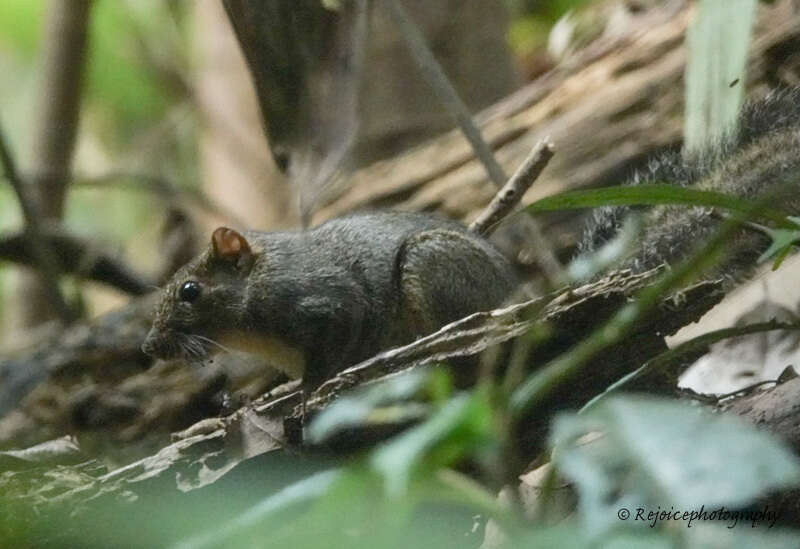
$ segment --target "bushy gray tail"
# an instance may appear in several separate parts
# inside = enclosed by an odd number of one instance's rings
[[[722,141],[708,147],[699,154],[685,157],[679,152],[668,153],[653,159],[646,168],[636,173],[627,184],[666,183],[728,193],[753,200],[768,192],[779,191],[775,195],[782,197],[778,205],[791,214],[800,214],[800,89],[792,88],[773,92],[762,100],[747,103],[742,110],[737,130]],[[712,233],[719,221],[708,208],[672,206],[637,209],[646,212],[645,227],[635,254],[619,267],[641,271],[678,261]],[[627,207],[611,207],[595,209],[579,245],[579,254],[591,253],[618,234],[625,216],[635,209]],[[724,275],[739,278],[751,268],[769,241],[751,230],[735,239],[729,261],[723,264]]]

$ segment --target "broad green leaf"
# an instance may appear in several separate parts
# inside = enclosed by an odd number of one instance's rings
[[[765,218],[786,229],[797,229],[797,225],[788,220],[786,213],[774,208],[755,206],[753,202],[730,195],[713,191],[701,190],[666,184],[644,184],[632,186],[618,186],[566,192],[543,198],[525,207],[528,213],[569,209],[590,208],[605,206],[666,205],[682,205],[704,207],[713,207]]]
[[[420,475],[411,483],[407,494],[401,498],[386,497],[383,477],[357,463],[343,471],[318,500],[306,511],[289,519],[264,525],[257,532],[267,531],[271,547],[297,547],[305,549],[326,549],[330,547],[366,548],[373,549],[402,547],[408,545],[409,533],[414,533],[414,547],[436,549],[462,546],[476,514],[503,517],[510,514],[497,504],[496,496],[470,480],[451,472]]]
[[[557,526],[544,528],[540,527],[530,529],[521,535],[511,538],[510,542],[502,547],[510,549],[522,548],[529,549],[550,549],[556,547],[560,549],[593,549],[599,547],[606,549],[671,549],[676,546],[674,541],[671,537],[661,532],[641,529],[632,532],[627,530],[616,532],[603,538],[601,543],[588,537],[580,524],[575,521],[571,521]]]
[[[677,521],[671,524],[671,530],[666,532],[651,529],[648,524],[640,524],[641,528],[631,528],[614,532],[602,540],[602,548],[607,549],[671,549],[677,547],[691,547],[695,549],[749,549],[755,547],[767,549],[791,549],[797,547],[798,533],[784,530],[769,529],[767,524],[760,524],[752,529],[750,523],[739,523],[736,527],[728,528],[732,521],[715,524],[694,523],[688,529],[685,522]],[[597,543],[580,545],[573,543],[568,547],[597,547]],[[563,547],[555,544],[549,546],[541,545],[526,545],[526,547]],[[579,539],[573,531],[573,538]]]
[[[431,469],[447,465],[470,450],[474,451],[489,445],[491,429],[491,411],[486,394],[482,390],[457,395],[446,402],[428,420],[398,436],[374,450],[369,460],[372,467],[384,477],[387,493],[393,496],[400,496],[407,493],[408,485],[414,471],[420,469],[423,464]]]
[[[271,531],[270,536],[276,535],[281,537],[271,541],[275,547],[295,546],[300,548],[359,547],[393,547],[406,536],[412,513],[418,502],[416,498],[389,499],[384,496],[381,478],[373,472],[358,464],[343,471],[322,497],[315,501],[311,509],[280,528],[279,532]]]
[[[707,507],[724,505],[732,508],[745,505],[769,491],[800,484],[800,465],[795,457],[774,438],[732,417],[711,414],[700,408],[672,401],[631,397],[616,397],[602,401],[584,415],[562,416],[555,421],[552,442],[558,444],[554,453],[554,462],[561,472],[576,483],[581,496],[579,510],[589,532],[596,535],[618,526],[617,512],[620,508],[653,510],[674,508],[689,511]],[[577,439],[591,432],[603,433],[597,440],[580,446],[575,444]]]
[[[464,474],[451,469],[441,469],[433,474],[414,485],[413,490],[417,496],[431,501],[456,503],[462,505],[468,504],[483,512],[495,517],[500,516],[504,519],[511,519],[512,513],[498,500],[496,492],[482,485],[474,479]]]
[[[315,418],[306,431],[306,438],[314,444],[318,444],[344,429],[378,421],[383,422],[421,418],[427,411],[427,407],[419,403],[405,403],[397,406],[398,402],[408,399],[420,390],[428,378],[428,373],[424,371],[417,371],[394,377],[337,400]]]
[[[685,149],[690,152],[701,151],[708,143],[718,141],[734,129],[743,97],[747,53],[755,8],[755,0],[699,0],[694,19],[687,32],[687,64],[685,81],[686,104],[684,134]]]
[[[452,376],[446,367],[434,367],[428,373],[426,385],[426,392],[430,397],[431,401],[440,404],[446,401],[453,393],[454,389]]]

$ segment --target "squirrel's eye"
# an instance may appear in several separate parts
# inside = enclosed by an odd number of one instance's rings
[[[201,287],[199,283],[195,281],[187,281],[180,287],[179,294],[179,298],[183,301],[187,302],[191,302],[195,300],[200,295],[201,291]]]

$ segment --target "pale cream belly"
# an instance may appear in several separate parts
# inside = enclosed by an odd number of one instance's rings
[[[302,350],[289,344],[281,339],[273,336],[260,336],[253,334],[230,334],[219,338],[219,342],[226,347],[260,357],[271,367],[280,371],[293,379],[302,378],[305,372],[305,357]]]

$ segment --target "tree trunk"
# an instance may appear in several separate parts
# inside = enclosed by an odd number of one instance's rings
[[[252,84],[241,52],[221,4],[215,0],[200,0],[194,5],[195,25],[195,41],[199,66],[197,72],[196,89],[202,124],[200,139],[200,150],[203,185],[209,197],[227,210],[232,211],[251,228],[273,228],[297,225],[297,209],[285,178],[275,166],[260,124],[258,107]]]
[[[329,175],[342,165],[360,166],[394,154],[454,125],[414,65],[399,33],[379,3],[374,2],[368,15],[363,12],[359,2],[344,3],[340,11],[328,12],[319,1],[283,0],[271,3],[254,0],[227,0],[223,1],[250,68],[273,155],[283,170],[288,172],[302,201],[304,213],[329,191]],[[468,106],[476,110],[487,106],[512,91],[518,79],[505,40],[507,18],[501,3],[480,1],[445,1],[403,0],[411,16],[419,26],[457,90],[462,94]],[[359,46],[361,17],[369,17],[363,58]]]
[[[51,0],[47,5],[42,31],[41,69],[33,110],[35,114],[30,137],[30,146],[23,163],[23,177],[29,186],[42,220],[59,219],[63,216],[65,194],[71,171],[71,166],[77,133],[84,62],[87,48],[87,33],[91,4],[91,0]],[[54,307],[47,298],[40,275],[32,270],[25,270],[16,282],[16,291],[13,292],[6,323],[9,328],[23,330],[55,317]]]

